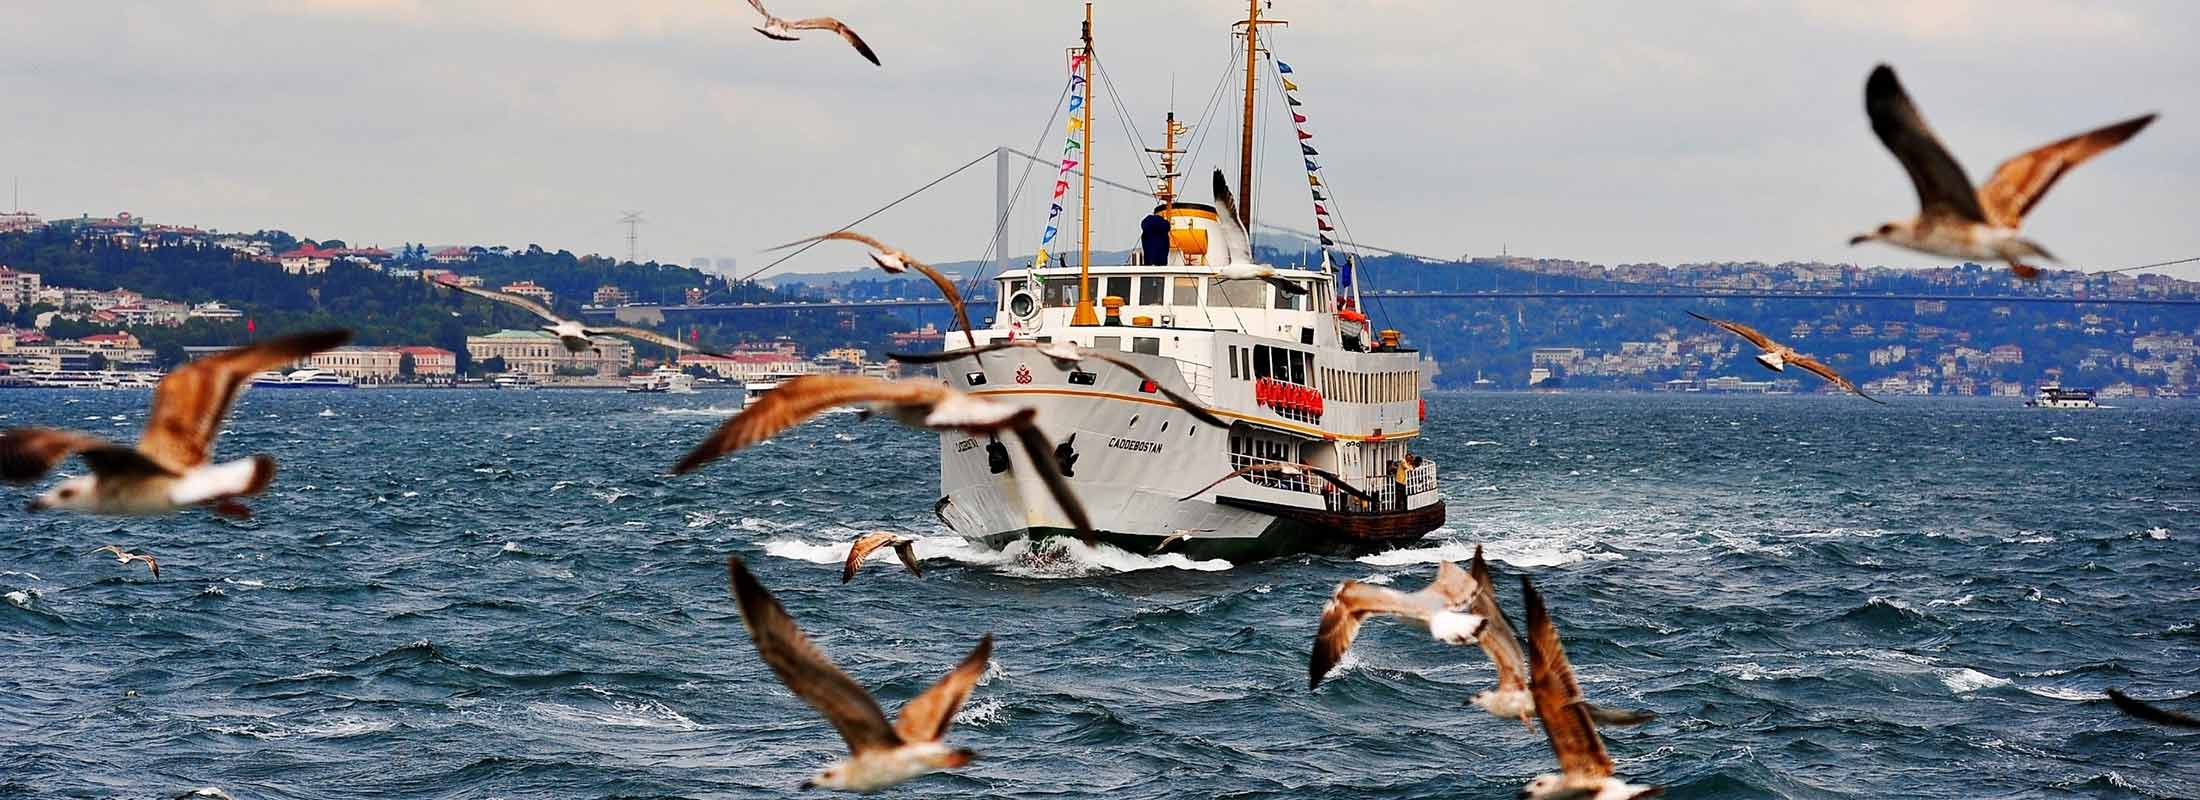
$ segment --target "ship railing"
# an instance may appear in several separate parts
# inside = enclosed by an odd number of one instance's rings
[[[1182,361],[1177,361],[1178,365],[1186,380],[1193,397],[1210,406],[1215,403],[1215,388],[1213,378],[1213,368],[1205,365]]]
[[[1302,471],[1286,472],[1279,469],[1244,474],[1241,479],[1256,485],[1296,492],[1313,493],[1319,491],[1318,479]],[[1231,456],[1232,469],[1236,470],[1259,464],[1289,464],[1294,462],[1255,457],[1234,452]]]

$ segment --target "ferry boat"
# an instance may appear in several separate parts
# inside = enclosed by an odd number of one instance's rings
[[[671,365],[662,365],[650,372],[630,376],[624,390],[629,393],[654,393],[691,394],[696,392],[694,377]]]
[[[2093,392],[2085,389],[2063,388],[2057,383],[2042,383],[2034,397],[2024,403],[2028,407],[2054,409],[2090,409],[2103,408],[2095,400]]]
[[[1037,409],[1036,422],[1054,445],[1053,457],[1091,517],[1101,540],[1139,553],[1152,552],[1167,536],[1186,534],[1179,551],[1190,557],[1248,561],[1300,552],[1374,550],[1420,539],[1446,518],[1433,462],[1413,451],[1424,417],[1419,356],[1395,330],[1371,331],[1351,281],[1352,260],[1331,257],[1327,236],[1319,265],[1274,265],[1271,277],[1230,279],[1222,271],[1250,255],[1251,174],[1256,72],[1268,54],[1260,45],[1262,3],[1254,0],[1236,35],[1243,39],[1246,90],[1235,217],[1213,205],[1177,199],[1178,136],[1188,129],[1169,117],[1150,216],[1141,220],[1130,264],[1091,264],[1089,196],[1078,212],[1086,231],[1076,265],[1050,263],[1044,250],[1031,263],[996,276],[994,317],[972,337],[978,345],[1008,339],[1066,342],[1120,354],[1154,377],[1154,383],[1095,359],[1065,370],[1034,350],[1013,348],[938,364],[937,374],[956,390]],[[946,431],[941,435],[940,518],[962,537],[989,547],[1072,532],[1071,525],[1014,443]],[[1334,474],[1372,501],[1356,497],[1299,468],[1248,474],[1205,487],[1238,469],[1261,464],[1305,464]],[[1091,10],[1088,4],[1083,47],[1071,49],[1073,98],[1091,85]],[[1164,387],[1198,402],[1230,424],[1226,429],[1202,424],[1158,393]],[[1092,104],[1083,102],[1082,178],[1090,188]],[[964,337],[949,334],[945,348],[965,347]],[[1294,285],[1300,293],[1281,291],[1268,278]]]
[[[347,389],[356,387],[356,380],[352,377],[321,369],[307,368],[296,370],[286,374],[279,371],[262,372],[254,377],[250,385],[257,388],[304,388]]]
[[[802,372],[770,372],[760,377],[743,382],[744,406],[755,403],[760,397],[789,380],[810,373]]]
[[[501,390],[531,390],[539,388],[540,382],[532,375],[523,371],[514,370],[492,375],[490,382],[491,388]]]

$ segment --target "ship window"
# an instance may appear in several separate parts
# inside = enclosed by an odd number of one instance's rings
[[[1176,277],[1172,279],[1173,285],[1173,305],[1195,306],[1200,304],[1200,279],[1196,277]]]
[[[1137,280],[1138,284],[1138,297],[1134,304],[1145,305],[1166,305],[1167,301],[1164,288],[1165,282],[1163,276],[1139,276]],[[1132,298],[1125,297],[1128,303]]]
[[[1240,378],[1239,364],[1238,359],[1238,346],[1232,345],[1227,348],[1229,364],[1229,375],[1232,379],[1236,379]]]
[[[1257,345],[1252,348],[1252,375],[1256,378],[1266,378],[1270,376],[1269,347],[1262,345]]]
[[[1265,300],[1263,293],[1266,289],[1265,284],[1255,280],[1237,280],[1229,281],[1219,280],[1214,283],[1214,297],[1210,297],[1210,305],[1235,308],[1260,308]]]
[[[1128,305],[1133,301],[1131,293],[1133,282],[1132,276],[1111,276],[1106,278],[1104,296],[1114,296],[1120,298]]]
[[[1153,355],[1160,355],[1160,341],[1158,337],[1132,337],[1132,352]]]
[[[1043,283],[1044,289],[1044,304],[1048,307],[1065,307],[1071,305],[1075,296],[1076,282],[1069,280],[1056,280]]]
[[[1121,336],[1095,336],[1093,340],[1092,349],[1107,352],[1119,352],[1121,348]]]

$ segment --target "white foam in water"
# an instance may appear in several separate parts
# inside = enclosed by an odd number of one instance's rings
[[[499,553],[519,553],[523,551],[519,543],[515,541],[506,541],[500,549]]]
[[[557,703],[533,703],[528,706],[529,711],[539,716],[558,722],[612,727],[684,730],[699,730],[701,725],[657,701],[638,702],[613,701],[610,709],[584,709]]]
[[[15,591],[10,591],[0,596],[3,597],[12,604],[18,607],[28,609],[33,599],[33,594],[20,590]]]
[[[1501,445],[1501,442],[1485,440],[1468,440],[1460,446],[1480,446]]]
[[[1964,694],[1986,689],[2003,687],[2012,685],[2012,681],[1967,668],[1935,670],[1938,677],[1953,693]]]
[[[1394,578],[1386,574],[1372,574],[1359,579],[1360,583],[1379,585],[1389,585],[1394,582]]]
[[[325,418],[331,418],[339,416],[339,414],[331,409],[325,408],[316,415]]]
[[[719,407],[692,408],[652,407],[650,413],[661,415],[680,416],[707,416],[722,417],[731,416],[740,412],[741,408]]]
[[[0,571],[0,577],[11,576],[16,576],[27,577],[34,581],[43,581],[43,578],[34,573],[13,571]]]
[[[1165,568],[1192,571],[1219,571],[1231,568],[1229,561],[1219,559],[1198,561],[1173,553],[1156,556],[1142,556],[1105,544],[1090,546],[1076,540],[1057,537],[1035,545],[1027,539],[1014,540],[999,551],[985,550],[957,536],[919,536],[914,549],[921,560],[945,559],[972,565],[998,567],[1003,574],[1032,578],[1078,577],[1098,571],[1127,572]],[[789,538],[768,540],[763,547],[767,555],[819,564],[843,564],[853,541],[820,544]],[[873,559],[890,557],[874,553]]]
[[[2149,528],[2145,533],[2151,538],[2157,540],[2167,540],[2171,538],[2171,533],[2168,529],[2161,527]]]
[[[2022,686],[2024,691],[2038,696],[2067,701],[2088,701],[2100,699],[2103,695],[2097,692],[2090,692],[2059,687],[2038,687]]]
[[[1005,702],[997,699],[986,699],[966,705],[954,715],[952,721],[954,725],[968,727],[982,727],[990,725],[1001,720],[1005,711]]]
[[[2079,439],[2072,437],[2058,436],[2051,436],[2049,440],[2056,442],[2070,443],[2079,441]]]

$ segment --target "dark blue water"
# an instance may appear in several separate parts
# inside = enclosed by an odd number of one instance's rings
[[[1485,541],[1506,578],[1499,598],[1519,612],[1511,574],[1530,572],[1550,597],[1587,692],[1603,702],[1657,709],[1662,720],[1608,737],[1624,774],[1684,798],[2200,797],[2200,735],[2140,726],[2095,698],[2105,685],[2176,699],[2200,690],[2200,403],[2085,413],[2029,412],[2006,402],[1899,401],[1888,409],[1839,398],[1435,397],[1423,452],[1441,462],[1452,522],[1423,547],[1365,558],[1304,557],[1235,568],[1060,546],[977,554],[944,535],[934,520],[936,438],[837,414],[683,480],[659,472],[720,419],[712,398],[583,393],[258,392],[243,398],[221,447],[228,456],[267,451],[284,465],[256,520],[104,520],[22,513],[17,489],[1,506],[0,798],[147,798],[217,784],[244,798],[780,797],[838,751],[838,738],[761,666],[727,596],[722,557],[740,552],[827,651],[892,709],[936,679],[987,630],[999,636],[995,664],[950,739],[982,753],[974,766],[895,789],[903,797],[1502,798],[1552,763],[1540,734],[1459,706],[1492,678],[1477,649],[1443,647],[1399,625],[1372,624],[1342,670],[1316,693],[1305,691],[1305,661],[1318,608],[1338,580],[1386,577],[1408,587]],[[59,424],[134,437],[144,393],[0,392],[0,424]],[[868,528],[923,534],[932,567],[920,582],[882,561],[848,587],[836,584],[841,543]],[[82,553],[109,542],[158,554],[165,580]]]

